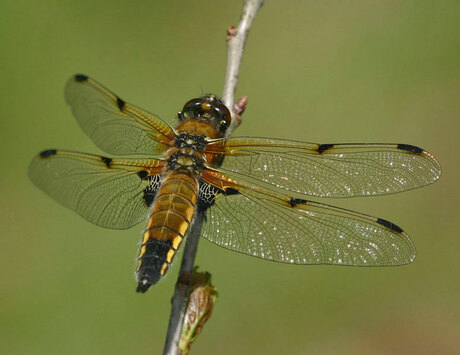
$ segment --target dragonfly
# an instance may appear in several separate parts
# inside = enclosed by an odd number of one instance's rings
[[[431,184],[441,176],[440,165],[434,156],[423,149],[409,144],[368,143],[322,144],[271,138],[226,136],[231,120],[231,112],[215,94],[189,100],[178,114],[178,124],[174,127],[153,114],[128,103],[88,76],[79,73],[69,79],[65,88],[65,98],[81,128],[98,147],[113,157],[55,149],[44,150],[33,159],[29,168],[29,176],[33,183],[56,201],[73,210],[88,221],[105,228],[126,229],[146,220],[137,260],[137,292],[145,292],[165,275],[196,217],[203,219],[201,236],[223,248],[267,260],[293,264],[320,264],[366,266],[396,266],[412,262],[416,255],[414,243],[402,228],[387,220],[313,201],[310,197],[342,198],[393,194]]]

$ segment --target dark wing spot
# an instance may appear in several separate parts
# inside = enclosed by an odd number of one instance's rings
[[[146,206],[149,207],[153,202],[156,196],[157,191],[161,184],[161,175],[153,175],[146,177],[148,181],[148,186],[144,189],[143,194],[143,198]],[[142,171],[137,173],[138,177]]]
[[[122,111],[125,105],[125,103],[121,98],[117,97],[117,106],[119,107],[120,111]]]
[[[156,195],[157,194],[153,194],[146,189],[144,192],[143,198],[146,206],[149,207],[150,207],[153,202]]]
[[[204,211],[209,208],[215,204],[215,198],[220,194],[225,194],[224,191],[208,183],[203,180],[200,180],[197,205],[199,211]]]
[[[317,148],[317,152],[321,154],[325,151],[332,148],[335,145],[333,144],[319,144]]]
[[[75,76],[75,80],[78,82],[83,82],[88,80],[88,76],[87,76],[83,74],[76,74]]]
[[[51,149],[43,151],[39,154],[41,156],[39,157],[46,158],[50,156],[54,155],[58,152],[57,151],[56,149]]]
[[[224,194],[228,196],[231,195],[235,195],[241,193],[237,190],[232,188],[227,188],[228,189],[225,189],[224,193],[226,193]]]
[[[289,202],[289,205],[290,203],[291,207],[294,207],[299,204],[306,204],[307,202],[308,201],[304,199],[292,198],[291,198]]]
[[[414,153],[419,154],[423,153],[424,150],[423,149],[412,145],[404,144],[398,144],[397,147],[399,149],[409,151]]]
[[[112,160],[111,158],[101,156],[100,159],[101,157],[102,162],[104,162],[108,169],[109,168],[110,168]]]
[[[140,179],[144,180],[148,175],[148,172],[144,170],[142,171],[138,171],[137,174],[138,175]]]
[[[400,227],[393,223],[384,219],[378,218],[377,221],[377,223],[382,225],[388,228],[397,233],[402,233],[403,231]]]

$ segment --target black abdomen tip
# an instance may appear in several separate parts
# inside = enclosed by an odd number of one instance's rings
[[[138,285],[136,289],[136,292],[144,293],[149,289],[152,284],[152,282],[146,278],[144,278],[138,282]]]
[[[76,74],[75,76],[75,80],[78,82],[83,82],[88,80],[88,76],[87,76],[83,74]]]
[[[41,156],[39,157],[46,158],[50,156],[54,155],[58,152],[57,151],[56,149],[51,149],[43,151],[39,154]]]
[[[153,285],[157,283],[160,279],[161,277],[160,273],[155,273],[152,269],[148,269],[143,271],[138,272],[137,277],[139,281],[138,280],[138,285],[136,289],[137,292],[144,293]]]

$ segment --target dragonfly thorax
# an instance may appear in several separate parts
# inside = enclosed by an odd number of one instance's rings
[[[195,149],[187,147],[185,148],[176,148],[169,149],[167,156],[168,163],[168,167],[172,170],[177,171],[187,171],[193,174],[198,175],[202,173],[204,169],[204,155],[196,151]]]
[[[201,135],[195,135],[184,132],[180,132],[175,141],[174,145],[178,148],[184,149],[185,148],[189,148],[195,151],[199,152],[203,152],[205,147],[207,143],[205,137]]]

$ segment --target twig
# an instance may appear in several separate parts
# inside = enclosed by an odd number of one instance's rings
[[[164,355],[174,355],[178,354],[178,348],[185,311],[190,290],[189,291],[191,276],[192,273],[202,225],[204,218],[201,211],[196,211],[199,213],[195,217],[194,222],[190,228],[186,239],[186,243],[180,269],[178,280],[176,284],[173,298],[167,335],[164,351]]]
[[[223,90],[222,99],[224,103],[232,112],[232,123],[226,132],[226,136],[229,136],[236,127],[240,124],[241,120],[240,114],[235,114],[233,107],[235,100],[235,93],[238,82],[241,62],[247,37],[253,21],[258,11],[263,4],[264,0],[245,0],[241,18],[237,28],[231,26],[227,31],[227,65],[226,76]]]
[[[232,122],[227,131],[227,137],[238,126],[241,120],[241,115],[244,110],[247,101],[245,97],[241,98],[234,107],[234,100],[242,57],[246,40],[253,21],[264,0],[245,0],[241,18],[237,28],[231,27],[227,30],[228,56],[227,69],[222,98],[225,105],[229,108],[232,113]],[[204,219],[204,211],[197,210],[193,223],[187,235],[185,247],[178,279],[172,301],[172,305],[164,351],[164,355],[176,355],[180,353],[178,348],[185,311],[190,290],[190,281],[202,226]]]

